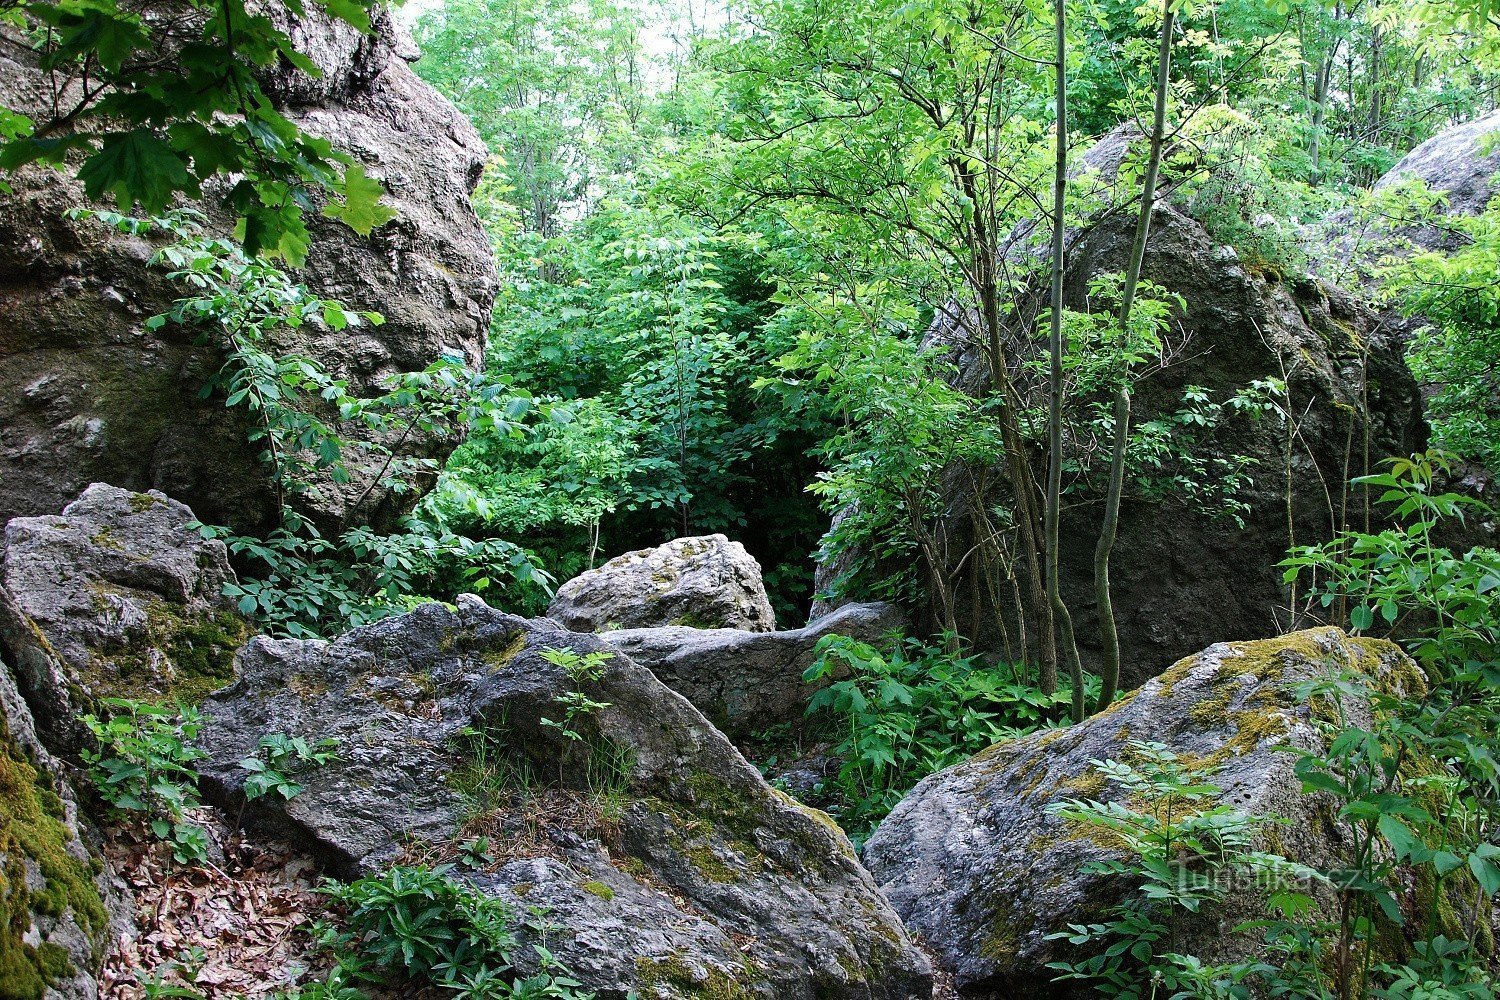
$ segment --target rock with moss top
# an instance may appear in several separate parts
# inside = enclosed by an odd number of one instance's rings
[[[877,602],[846,605],[797,630],[758,632],[739,629],[698,629],[682,626],[622,629],[599,633],[602,641],[647,667],[669,687],[687,698],[731,738],[762,735],[771,725],[800,721],[817,686],[803,681],[803,673],[813,663],[818,642],[827,635],[837,634],[872,643],[905,625],[905,617],[895,605]]]
[[[1500,111],[1443,130],[1411,150],[1374,185],[1375,193],[1392,193],[1413,182],[1444,198],[1436,216],[1419,223],[1400,222],[1395,216],[1363,216],[1354,208],[1340,208],[1313,227],[1315,237],[1308,244],[1322,248],[1317,255],[1320,270],[1338,281],[1375,290],[1380,285],[1379,271],[1393,259],[1424,251],[1452,253],[1469,239],[1452,226],[1443,225],[1442,216],[1475,216],[1484,212],[1500,189],[1500,123]],[[1381,319],[1404,337],[1427,321],[1419,317],[1404,317],[1392,308]]]
[[[7,664],[0,660],[0,998],[7,1000],[93,1000],[98,994],[97,977],[110,942],[126,929],[130,913],[102,859],[90,850],[73,795],[63,777],[63,769],[38,740],[30,711]]]
[[[1290,822],[1265,829],[1262,847],[1322,870],[1341,866],[1341,853],[1351,845],[1326,796],[1305,794],[1293,770],[1295,755],[1275,749],[1282,744],[1318,752],[1324,739],[1312,713],[1332,706],[1304,703],[1289,690],[1295,683],[1355,671],[1390,693],[1420,692],[1423,680],[1413,661],[1389,641],[1349,637],[1336,628],[1322,628],[1262,641],[1218,644],[1182,661],[1109,709],[1078,725],[1011,741],[923,781],[885,820],[867,846],[863,857],[912,931],[926,942],[964,995],[1066,997],[1095,994],[1062,985],[1049,986],[1048,961],[1084,956],[1047,937],[1071,923],[1093,923],[1134,887],[1125,876],[1085,874],[1083,865],[1125,857],[1109,835],[1046,813],[1048,805],[1070,799],[1122,800],[1122,794],[1106,784],[1092,761],[1128,759],[1130,740],[1160,741],[1223,790],[1218,800],[1251,814],[1286,817]],[[1264,901],[1248,889],[1233,894],[1223,907],[1182,930],[1177,949],[1211,962],[1255,954],[1259,938],[1232,930]],[[1371,707],[1355,696],[1343,704],[1353,726],[1368,725]],[[1415,885],[1410,900],[1414,910],[1432,904]]]
[[[15,666],[47,744],[66,754],[83,744],[76,715],[89,710],[95,697],[111,696],[192,702],[230,680],[234,653],[252,631],[221,591],[234,577],[223,542],[204,539],[191,525],[196,518],[188,507],[157,492],[139,493],[95,483],[57,516],[12,519],[6,526],[0,574],[0,648]]]
[[[1475,120],[1445,129],[1413,149],[1376,183],[1376,192],[1392,189],[1407,181],[1416,180],[1445,198],[1445,207],[1448,214],[1477,215],[1484,212],[1500,189],[1500,145],[1500,112],[1493,112]],[[1402,233],[1419,249],[1453,250],[1461,243],[1460,237],[1436,224],[1407,230]]]
[[[732,542],[720,533],[706,536],[680,538],[654,548],[627,553],[562,585],[546,614],[574,632],[600,632],[611,629],[680,626],[703,629],[729,628],[768,633],[776,628],[775,618],[764,585],[760,567],[739,542]]]
[[[243,758],[270,732],[339,742],[339,761],[298,776],[306,790],[287,803],[273,796],[250,803],[248,819],[306,843],[345,876],[390,865],[458,861],[468,838],[488,835],[494,859],[478,870],[454,869],[517,910],[542,906],[554,927],[545,943],[603,998],[762,997],[897,998],[929,995],[930,968],[832,820],[779,794],[689,702],[596,637],[496,612],[474,597],[464,597],[455,611],[435,604],[351,632],[337,641],[253,639],[238,657],[238,680],[205,701],[205,777],[211,796],[233,813],[240,809]]]

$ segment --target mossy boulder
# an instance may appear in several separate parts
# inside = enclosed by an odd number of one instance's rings
[[[1125,858],[1121,845],[1099,831],[1046,813],[1049,804],[1072,799],[1123,800],[1124,794],[1104,781],[1091,761],[1128,759],[1130,740],[1162,742],[1223,791],[1218,800],[1253,815],[1280,816],[1290,821],[1265,828],[1263,848],[1324,871],[1340,867],[1351,840],[1328,796],[1305,794],[1293,770],[1295,756],[1275,748],[1324,749],[1316,714],[1332,712],[1331,705],[1302,703],[1290,690],[1298,682],[1354,671],[1394,695],[1418,695],[1424,686],[1418,667],[1392,642],[1348,636],[1336,628],[1319,628],[1268,640],[1218,644],[1181,661],[1110,708],[1068,729],[1047,731],[1003,744],[923,781],[884,821],[866,847],[864,859],[912,931],[924,940],[964,994],[1041,997],[1081,996],[1077,987],[1051,986],[1047,962],[1081,955],[1046,937],[1072,923],[1093,923],[1134,888],[1125,877],[1083,874],[1082,865]],[[1177,948],[1212,962],[1256,953],[1256,934],[1235,934],[1232,929],[1258,912],[1264,898],[1246,889],[1183,932]],[[1359,698],[1348,698],[1344,706],[1352,726],[1368,726],[1371,708]],[[1415,891],[1408,898],[1414,910],[1424,905]]]
[[[139,493],[95,483],[57,516],[12,519],[6,526],[0,576],[0,649],[14,665],[47,746],[67,755],[85,744],[76,719],[100,697],[115,696],[160,701],[196,701],[231,678],[234,653],[253,631],[221,591],[234,578],[223,542],[206,540],[193,528],[193,511],[158,492]]]
[[[241,808],[241,761],[269,732],[339,741],[339,761],[299,777],[306,789],[290,802],[256,800],[245,813],[249,821],[302,841],[345,876],[392,864],[455,861],[469,837],[489,836],[494,860],[476,871],[458,866],[476,885],[517,908],[542,907],[556,926],[545,941],[601,998],[774,997],[879,1000],[929,995],[930,968],[834,823],[777,792],[694,707],[644,668],[591,636],[504,614],[468,595],[453,609],[434,603],[328,642],[255,638],[240,652],[236,682],[204,701],[203,772],[211,796],[233,814]],[[551,649],[607,654],[598,677],[581,678],[542,654]],[[568,714],[582,696],[597,707]]]
[[[627,628],[681,627],[699,629],[735,629],[758,632],[774,631],[776,624],[759,565],[740,543],[715,535],[679,538],[657,547],[624,554],[561,585],[546,614],[572,631],[593,632]]]
[[[0,1000],[92,1000],[98,993],[97,975],[125,908],[121,906],[101,859],[88,848],[76,804],[57,761],[42,747],[9,667],[0,661]]]

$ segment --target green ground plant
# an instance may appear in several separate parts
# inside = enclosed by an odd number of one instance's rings
[[[202,863],[207,859],[208,837],[203,828],[185,818],[188,811],[202,805],[198,790],[195,763],[207,755],[192,744],[204,724],[198,710],[184,704],[171,708],[125,699],[111,698],[100,701],[105,715],[86,714],[82,720],[97,741],[97,746],[81,752],[91,783],[116,816],[141,818],[157,837],[168,842],[178,863]]]
[[[239,766],[246,774],[243,785],[243,793],[247,802],[268,795],[276,795],[283,801],[289,801],[303,791],[304,786],[295,780],[294,775],[308,768],[321,767],[338,760],[338,740],[326,739],[311,743],[301,737],[291,737],[278,733],[262,737],[258,743],[256,753],[240,761]]]
[[[854,839],[860,843],[920,779],[998,743],[1044,726],[1072,701],[1069,689],[1048,695],[1022,681],[1020,671],[1009,665],[987,665],[977,657],[956,656],[943,647],[896,636],[880,647],[835,634],[822,638],[814,649],[818,657],[803,675],[808,683],[830,682],[812,697],[807,712],[814,725],[829,733],[843,764],[822,793],[832,798],[831,810]]]
[[[396,980],[439,987],[458,1000],[586,1000],[591,996],[545,946],[546,922],[541,912],[518,915],[512,908],[451,874],[451,867],[399,866],[347,884],[329,883],[321,890],[343,910],[337,923],[325,921],[314,928],[321,946],[334,957],[335,966],[323,983],[301,989],[298,1000],[351,1000],[364,995],[361,986]],[[523,930],[536,939],[529,946],[535,971],[523,977],[515,969],[516,956],[523,945]]]

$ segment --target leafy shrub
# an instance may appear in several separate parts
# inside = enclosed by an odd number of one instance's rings
[[[541,653],[544,659],[564,670],[570,686],[553,700],[565,712],[562,720],[541,719],[542,725],[556,730],[569,741],[577,744],[583,752],[584,780],[589,790],[604,800],[615,798],[627,783],[633,763],[633,754],[629,748],[613,741],[594,726],[580,729],[580,724],[611,705],[589,698],[582,688],[601,679],[613,654],[603,651],[579,654],[568,648],[548,648]]]
[[[581,994],[571,973],[541,944],[531,945],[540,970],[530,977],[514,976],[514,957],[521,943],[521,921],[506,904],[451,876],[451,867],[395,866],[381,873],[344,885],[329,883],[322,891],[346,908],[346,932],[323,926],[322,943],[337,953],[339,963],[317,997],[341,998],[354,980],[379,981],[381,973],[395,973],[419,983],[430,983],[452,991],[460,1000],[505,1000],[516,997],[584,1000],[592,994]],[[535,912],[524,923],[536,932],[547,929]]]
[[[197,709],[181,704],[174,709],[127,699],[110,698],[100,701],[108,716],[85,715],[83,721],[97,740],[98,747],[81,752],[92,783],[107,804],[119,815],[139,814],[157,837],[170,842],[174,856],[180,863],[201,862],[207,858],[207,833],[199,826],[184,819],[187,810],[200,806],[195,763],[207,755],[191,744],[203,725]]]
[[[808,683],[834,679],[809,702],[808,715],[822,717],[839,741],[835,751],[844,761],[834,781],[835,811],[844,827],[858,840],[864,839],[920,779],[999,742],[1039,728],[1072,698],[1067,689],[1048,696],[1021,681],[1018,669],[1009,665],[986,666],[976,657],[956,656],[916,639],[894,640],[886,650],[844,636],[829,635],[814,648],[818,658],[803,674]]]
[[[244,798],[249,802],[268,794],[277,794],[284,801],[288,801],[303,791],[303,786],[292,778],[293,773],[308,766],[322,766],[337,759],[337,740],[326,739],[310,745],[303,737],[290,737],[279,733],[261,737],[255,754],[240,761],[239,767],[248,773],[243,786]]]
[[[222,527],[197,525],[204,537],[222,539],[236,557],[249,565],[249,571],[224,589],[244,614],[253,616],[269,633],[301,637],[326,636],[410,610],[425,594],[447,596],[461,591],[478,592],[518,583],[550,594],[552,579],[530,552],[502,539],[474,539],[410,518],[402,531],[383,535],[363,526],[352,528],[333,539],[325,538],[312,523],[289,511],[283,525],[263,537],[240,535]]]

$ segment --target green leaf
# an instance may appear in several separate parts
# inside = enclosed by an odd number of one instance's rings
[[[1390,845],[1399,860],[1403,860],[1420,851],[1424,850],[1425,846],[1405,824],[1394,816],[1387,814],[1380,817],[1377,825],[1381,834]]]
[[[176,192],[196,193],[196,187],[181,158],[168,144],[148,129],[140,128],[128,132],[105,135],[100,148],[84,162],[78,174],[89,197],[98,201],[110,194],[122,210],[128,210],[138,202],[147,213],[160,213]]]
[[[386,191],[379,182],[367,176],[363,167],[356,164],[348,167],[345,171],[338,199],[324,207],[322,213],[326,217],[339,220],[364,237],[375,229],[397,217],[398,212],[381,201]]]

